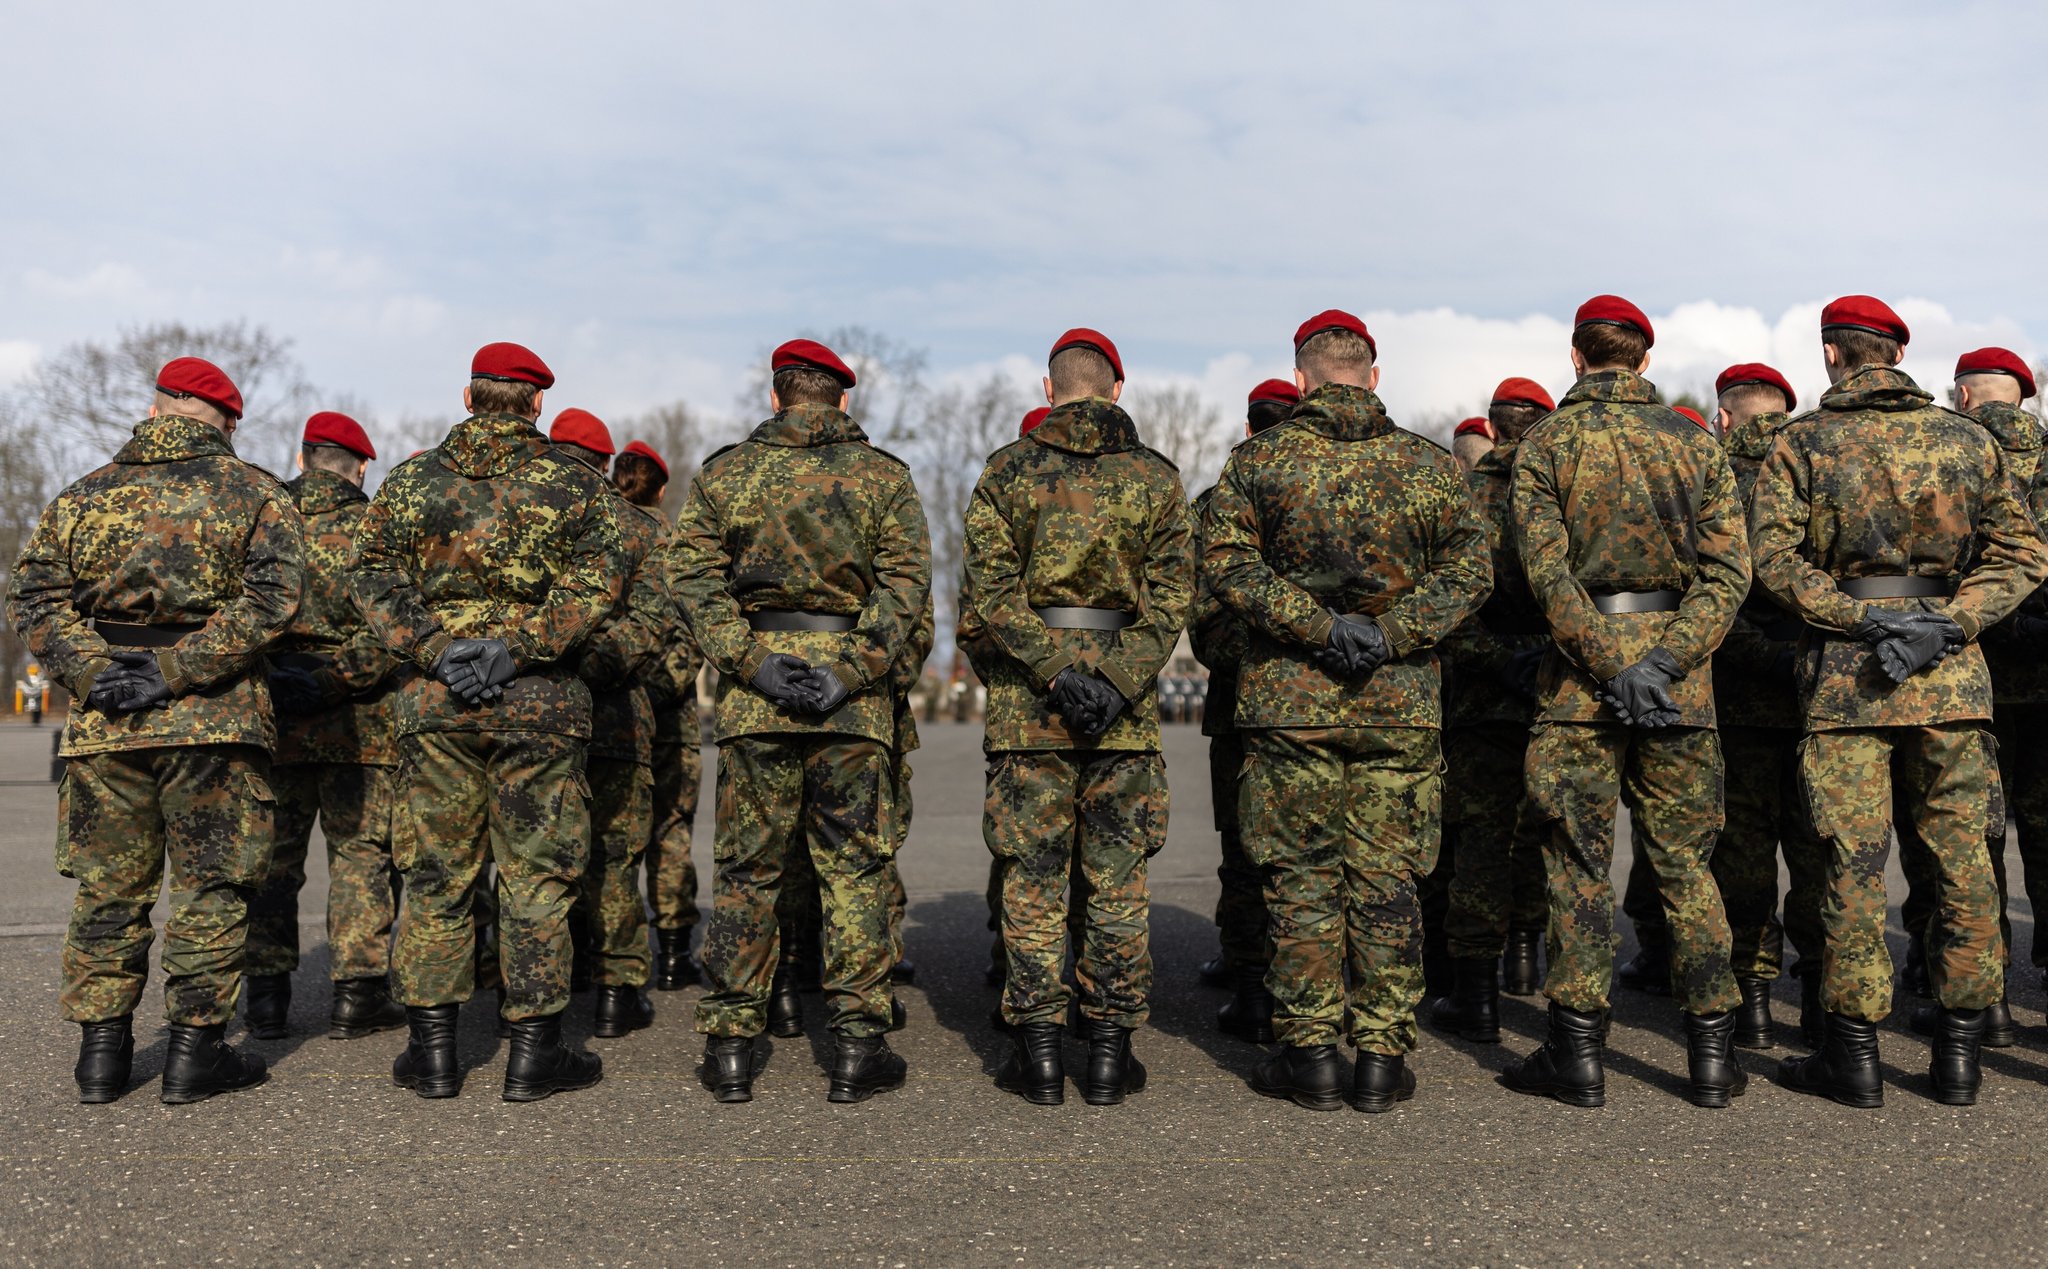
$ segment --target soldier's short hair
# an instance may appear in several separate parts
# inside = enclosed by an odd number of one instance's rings
[[[655,462],[636,454],[623,453],[614,458],[611,479],[614,486],[628,502],[638,506],[654,506],[660,502],[668,479]]]
[[[159,390],[155,393],[155,404],[160,415],[174,415],[189,418],[218,427],[225,426],[230,416],[212,404],[196,396],[183,393],[171,393]]]
[[[324,444],[302,445],[302,461],[308,470],[319,469],[351,477],[355,475],[358,466],[365,461],[360,456],[341,446]]]
[[[2010,374],[1997,371],[1960,374],[1955,380],[1957,387],[1969,387],[1974,401],[2000,401],[2017,405],[2025,400],[2024,389],[2020,380]]]
[[[1250,404],[1247,411],[1248,430],[1252,434],[1257,434],[1277,425],[1290,417],[1294,407],[1288,403],[1276,401],[1257,401]]]
[[[1496,448],[1494,440],[1475,431],[1453,436],[1452,453],[1462,467],[1469,471],[1480,457]]]
[[[1642,364],[1649,351],[1649,341],[1642,332],[1632,327],[1609,322],[1589,322],[1575,327],[1571,341],[1572,347],[1579,352],[1590,370],[1620,367],[1633,371]]]
[[[1332,382],[1364,385],[1374,363],[1374,348],[1360,335],[1348,329],[1332,328],[1318,332],[1302,344],[1295,353],[1295,365],[1308,380],[1310,389]]]
[[[1074,345],[1060,350],[1049,359],[1048,372],[1054,396],[1061,401],[1092,397],[1103,398],[1109,397],[1118,381],[1114,366],[1105,355],[1090,346]]]
[[[542,390],[532,383],[479,376],[471,379],[470,390],[471,409],[477,414],[511,414],[534,418],[539,415],[533,398]]]
[[[1852,327],[1838,326],[1825,329],[1822,336],[1823,345],[1833,345],[1838,351],[1841,366],[1848,370],[1871,365],[1889,367],[1898,364],[1902,349],[1898,341],[1874,332]]]
[[[1732,385],[1718,396],[1718,404],[1733,417],[1738,425],[1762,413],[1787,411],[1790,403],[1782,391],[1768,384],[1759,382],[1746,382]]]
[[[847,390],[839,379],[826,371],[808,366],[788,366],[773,375],[773,387],[776,397],[784,408],[802,404],[836,406]]]
[[[1489,405],[1488,418],[1496,436],[1507,439],[1518,440],[1525,435],[1530,428],[1548,413],[1540,406],[1523,402],[1500,402]]]

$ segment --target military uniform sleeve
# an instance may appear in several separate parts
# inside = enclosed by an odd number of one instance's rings
[[[1974,639],[1982,630],[2011,614],[2048,576],[2048,555],[2038,523],[2015,493],[1996,446],[1989,447],[1985,488],[1988,500],[1976,523],[1975,564],[1963,578],[1944,611],[1962,627],[1967,637]]]
[[[348,642],[334,656],[331,663],[315,671],[313,676],[324,702],[333,703],[373,691],[401,662],[366,623],[359,626]]]
[[[349,574],[350,591],[368,627],[390,652],[430,672],[452,640],[425,603],[411,568],[411,518],[399,502],[419,496],[402,474],[394,474],[371,501],[357,527],[353,560]]]
[[[883,515],[880,537],[874,557],[876,584],[864,600],[855,629],[846,635],[843,658],[830,667],[851,693],[887,679],[903,655],[921,614],[929,603],[932,565],[929,531],[914,483],[905,473]]]
[[[1570,659],[1603,683],[1627,668],[1617,642],[1608,632],[1607,619],[1598,612],[1589,593],[1571,570],[1569,538],[1551,455],[1536,436],[1521,445],[1512,479],[1511,516],[1517,548],[1530,589],[1544,612],[1557,646]]]
[[[563,568],[555,576],[544,599],[521,614],[501,632],[518,667],[561,661],[597,630],[614,609],[624,591],[631,568],[611,498],[598,495],[588,500]]]
[[[1777,439],[1758,476],[1748,523],[1755,579],[1783,604],[1810,624],[1843,634],[1863,620],[1865,605],[1844,595],[1830,575],[1808,561],[1802,552],[1811,515],[1810,473],[1804,459],[1783,433]]]
[[[97,674],[111,665],[108,646],[73,604],[76,581],[67,546],[76,527],[76,502],[62,495],[46,509],[15,562],[9,584],[9,602],[13,624],[35,658],[75,697],[84,698]]]
[[[984,638],[1031,671],[1036,686],[1044,690],[1054,677],[1074,663],[1074,655],[1060,651],[1042,620],[1030,608],[1025,589],[1023,557],[1016,543],[1014,527],[998,506],[995,491],[990,488],[990,470],[985,470],[972,496],[966,514],[963,599],[971,594]]]
[[[1731,467],[1717,447],[1711,451],[1695,520],[1695,576],[1680,603],[1679,609],[1664,630],[1662,645],[1687,673],[1707,663],[1724,638],[1750,589],[1751,571],[1745,516]]]
[[[186,695],[248,672],[265,649],[284,634],[302,602],[306,584],[304,525],[297,511],[280,497],[267,497],[259,510],[245,547],[240,592],[174,648],[157,653],[157,661],[166,684],[174,695]]]
[[[1187,499],[1178,477],[1172,477],[1169,493],[1150,526],[1145,560],[1146,578],[1134,624],[1125,628],[1098,665],[1101,672],[1127,701],[1136,701],[1170,658],[1187,621],[1195,581],[1194,533]]]
[[[665,535],[632,570],[625,594],[625,609],[618,617],[603,624],[586,642],[578,664],[578,673],[589,685],[602,689],[618,686],[650,669],[671,642],[674,628],[681,624],[667,583],[668,569],[664,558],[670,546]]]
[[[1439,521],[1432,536],[1428,571],[1413,590],[1401,596],[1375,618],[1395,659],[1438,644],[1484,603],[1493,585],[1489,539],[1469,500],[1460,479],[1440,471],[1435,474],[1442,483]]]
[[[1335,617],[1305,589],[1279,576],[1265,560],[1258,516],[1250,495],[1253,478],[1241,450],[1230,459],[1211,499],[1204,525],[1205,557],[1203,562],[1222,600],[1254,627],[1283,642],[1314,648],[1325,646]]]
[[[700,474],[678,519],[669,558],[672,589],[708,661],[722,673],[749,682],[769,655],[766,645],[756,639],[730,590],[731,556],[725,544],[721,518]]]

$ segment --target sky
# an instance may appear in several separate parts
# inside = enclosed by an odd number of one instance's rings
[[[1671,391],[1700,390],[1730,361],[1772,360],[1810,402],[1824,384],[1816,327],[1820,304],[1850,291],[1889,298],[1915,330],[1905,369],[1945,387],[1956,353],[1991,342],[2048,354],[2042,139],[2048,132],[2048,6],[2013,4],[1101,4],[668,4],[34,5],[6,0],[0,131],[0,387],[65,345],[149,321],[252,321],[290,338],[312,381],[388,412],[453,412],[473,348],[497,338],[529,343],[558,373],[548,404],[622,414],[677,399],[732,414],[766,349],[792,335],[860,324],[928,351],[937,378],[1036,377],[1052,339],[1069,325],[1097,326],[1117,341],[1134,384],[1190,381],[1232,413],[1255,381],[1287,372],[1295,324],[1327,306],[1359,312],[1379,339],[1383,396],[1397,419],[1477,411],[1499,377],[1524,373],[1561,392],[1571,311],[1597,291],[1629,295],[1659,327],[1650,376]]]

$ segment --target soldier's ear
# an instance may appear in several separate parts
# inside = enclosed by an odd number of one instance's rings
[[[850,393],[842,391],[838,400],[837,409],[842,413],[846,412],[850,397]]]
[[[1119,380],[1113,383],[1109,398],[1113,403],[1119,400],[1124,386],[1123,381]]]
[[[1958,381],[1955,385],[1956,401],[1956,411],[1963,413],[1967,413],[1971,407],[1972,403],[1970,391],[1965,384]]]
[[[1381,378],[1381,367],[1376,364],[1369,369],[1367,390],[1376,390]]]
[[[1299,394],[1305,396],[1310,390],[1307,378],[1304,372],[1297,368],[1292,373],[1293,381]]]
[[[778,414],[782,412],[782,404],[779,399],[779,395],[771,386],[770,395],[771,414]]]
[[[1651,362],[1651,354],[1646,350],[1645,354],[1635,369],[1635,373],[1639,375],[1646,374]]]
[[[466,386],[463,390],[462,397],[464,409],[466,413],[473,413],[472,397],[472,393],[470,388]]]
[[[1570,350],[1570,362],[1572,366],[1575,378],[1583,378],[1587,371],[1587,363],[1582,353],[1575,347]]]
[[[1053,390],[1049,375],[1042,378],[1043,392],[1048,405],[1052,405],[1054,402]]]

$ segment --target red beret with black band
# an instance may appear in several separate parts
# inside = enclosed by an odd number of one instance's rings
[[[1735,387],[1749,385],[1761,385],[1777,390],[1785,396],[1788,411],[1796,408],[1797,398],[1789,382],[1780,372],[1763,363],[1740,363],[1727,368],[1717,378],[1715,388],[1717,396]]]
[[[838,380],[842,387],[849,390],[856,386],[857,380],[855,374],[836,353],[821,343],[808,339],[797,339],[786,342],[775,349],[771,357],[771,372],[794,368],[809,368],[823,371]]]
[[[1638,306],[1618,295],[1604,294],[1593,297],[1581,305],[1575,314],[1574,328],[1591,324],[1608,324],[1634,329],[1644,337],[1646,347],[1655,346],[1654,330],[1648,318]]]
[[[1112,341],[1099,332],[1088,328],[1074,328],[1063,334],[1054,344],[1048,359],[1071,347],[1084,347],[1092,349],[1107,359],[1111,366],[1117,382],[1125,381],[1125,374],[1118,350]]]
[[[1027,436],[1049,416],[1051,407],[1043,406],[1033,409],[1024,416],[1020,424],[1019,437]]]
[[[1269,402],[1292,406],[1300,403],[1300,394],[1295,385],[1290,381],[1275,378],[1266,380],[1258,384],[1249,394],[1248,405]]]
[[[356,420],[340,412],[324,411],[311,415],[305,426],[302,442],[306,446],[325,445],[339,447],[365,460],[374,460],[377,455],[364,430]]]
[[[1958,361],[1954,375],[1958,380],[1966,375],[1992,373],[2006,374],[2016,379],[2021,387],[2023,399],[2036,395],[2037,387],[2032,370],[2018,355],[2004,348],[1988,347],[1963,354]]]
[[[166,394],[189,396],[205,401],[239,419],[242,415],[244,407],[242,396],[228,375],[213,363],[197,357],[180,357],[165,364],[156,380],[156,388]]]
[[[482,346],[472,360],[472,377],[509,382],[523,382],[545,390],[556,382],[553,373],[535,353],[519,344],[507,342],[497,342]]]
[[[629,443],[620,454],[621,457],[630,455],[645,459],[658,467],[665,479],[670,475],[668,465],[654,449],[644,441],[636,440]]]
[[[1822,332],[1834,329],[1856,329],[1879,335],[1893,340],[1903,347],[1909,342],[1910,332],[1903,320],[1883,301],[1868,295],[1851,295],[1838,298],[1824,307],[1821,319]]]
[[[607,457],[616,454],[615,444],[606,424],[596,416],[579,408],[568,408],[558,414],[549,432],[550,439],[555,442],[571,444]]]
[[[1547,412],[1555,411],[1555,401],[1539,383],[1524,377],[1511,377],[1499,382],[1488,405],[1501,405],[1518,404],[1536,406]]]
[[[1478,435],[1492,440],[1492,432],[1489,420],[1483,417],[1474,417],[1463,420],[1456,426],[1453,436]]]
[[[1370,353],[1376,361],[1377,353],[1376,342],[1361,319],[1345,311],[1330,309],[1309,318],[1298,327],[1294,337],[1293,347],[1297,353],[1315,335],[1332,330],[1344,330],[1359,336],[1367,345]]]

